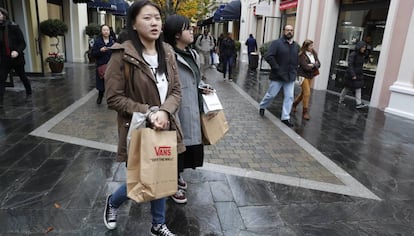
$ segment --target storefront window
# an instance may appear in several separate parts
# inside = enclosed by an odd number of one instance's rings
[[[290,8],[285,11],[284,18],[285,22],[284,22],[285,24],[283,25],[290,25],[295,26],[296,16],[296,10],[298,9],[294,8]]]
[[[327,89],[339,92],[342,89],[348,67],[348,55],[354,50],[356,42],[363,40],[367,43],[368,52],[366,56],[366,61],[364,65],[364,78],[365,84],[362,93],[363,100],[370,100],[376,72],[378,60],[380,54],[386,19],[388,13],[389,1],[374,1],[347,0],[342,2],[339,15],[331,66],[330,71],[330,76]]]

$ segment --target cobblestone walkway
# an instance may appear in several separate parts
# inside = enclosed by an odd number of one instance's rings
[[[220,79],[211,79],[207,82],[211,84],[217,89],[218,94],[225,109],[225,113],[229,123],[230,129],[225,138],[215,145],[207,146],[206,150],[205,161],[209,163],[240,168],[247,170],[307,179],[335,184],[343,184],[340,180],[323,166],[272,122],[268,119],[259,116],[256,108],[232,86],[229,82],[225,82]],[[95,103],[96,95],[94,95],[53,127],[49,132],[112,145],[117,145],[116,113],[108,109],[105,103],[99,105]],[[212,69],[210,79],[218,76]]]

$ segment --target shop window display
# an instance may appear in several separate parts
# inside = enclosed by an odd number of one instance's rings
[[[354,4],[349,6],[345,5],[341,6],[338,22],[333,54],[328,85],[328,90],[332,90],[338,92],[342,89],[348,67],[348,58],[350,54],[354,49],[357,42],[363,40],[367,43],[366,61],[364,64],[364,78],[365,84],[362,90],[362,98],[369,101],[370,100],[376,72],[378,60],[381,51],[381,47],[385,26],[386,18],[388,13],[389,1],[382,1],[382,4],[377,4],[374,6],[368,3],[362,4],[359,6]]]

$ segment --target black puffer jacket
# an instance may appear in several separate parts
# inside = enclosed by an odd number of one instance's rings
[[[226,38],[222,40],[220,46],[220,56],[223,58],[231,57],[236,55],[236,49],[234,40],[230,38]]]
[[[363,47],[367,44],[363,41],[359,41],[355,46],[355,50],[349,55],[348,60],[347,79],[346,84],[348,87],[355,88],[359,88],[363,87],[363,65],[365,61],[365,53],[361,53],[360,50]],[[352,79],[355,75],[356,79],[354,80]]]

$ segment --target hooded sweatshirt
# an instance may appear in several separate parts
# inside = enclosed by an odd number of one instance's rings
[[[360,50],[363,46],[366,46],[366,43],[363,41],[358,41],[355,46],[355,50],[349,55],[348,60],[348,76],[349,76],[351,80],[355,75],[358,79],[362,79],[363,71],[363,65],[365,61],[365,53],[361,53]]]

